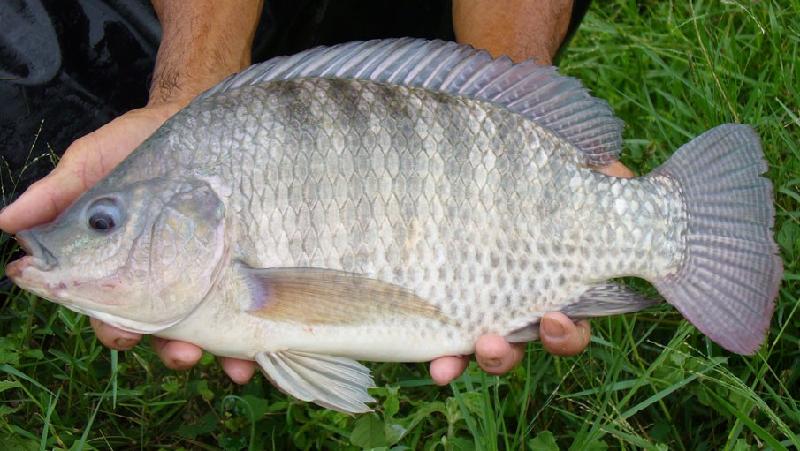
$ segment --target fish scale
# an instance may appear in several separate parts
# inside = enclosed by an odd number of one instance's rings
[[[225,80],[170,119],[112,172],[66,210],[56,221],[18,234],[30,255],[10,264],[5,272],[21,287],[125,330],[192,342],[216,354],[255,360],[275,386],[299,399],[346,412],[368,411],[370,371],[354,360],[423,361],[441,356],[471,353],[480,334],[497,333],[513,343],[537,339],[537,323],[545,312],[560,311],[575,319],[635,312],[655,303],[608,279],[634,275],[648,280],[692,323],[727,350],[752,355],[766,337],[782,270],[772,235],[771,184],[760,176],[766,169],[757,135],[746,125],[720,125],[686,144],[653,173],[634,179],[617,179],[594,170],[615,160],[621,149],[621,124],[604,102],[590,97],[577,81],[533,62],[517,64],[455,43],[400,39],[350,43],[271,60]]]

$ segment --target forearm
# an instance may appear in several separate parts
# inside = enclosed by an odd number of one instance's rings
[[[567,32],[572,10],[573,0],[453,0],[453,25],[457,41],[478,48],[487,50],[495,57],[505,55],[517,62],[532,58],[543,64],[550,64]]]
[[[214,85],[227,76],[250,65],[252,42],[262,9],[263,0],[151,0],[162,27],[162,39],[157,55],[149,97],[149,104],[153,105],[174,102],[181,104],[188,103],[193,97]]]

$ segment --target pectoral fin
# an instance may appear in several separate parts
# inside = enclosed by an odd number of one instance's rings
[[[369,369],[352,359],[297,351],[282,351],[278,352],[265,352],[257,354],[256,359],[266,377],[283,392],[301,400],[315,403],[323,407],[347,413],[360,413],[372,410],[364,403],[376,401],[368,394],[367,389],[374,386]]]
[[[339,325],[368,324],[379,318],[401,318],[409,316],[447,320],[437,307],[400,286],[356,274],[321,268],[273,268],[257,269],[240,264],[239,272],[246,284],[250,297],[248,313],[276,321],[287,321],[310,325],[316,324]]]

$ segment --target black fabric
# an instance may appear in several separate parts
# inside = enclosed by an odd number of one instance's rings
[[[148,0],[3,0],[0,4],[0,161],[0,207],[9,203],[31,183],[46,174],[53,166],[51,155],[60,155],[72,141],[99,127],[124,112],[145,105],[161,31]],[[253,61],[260,62],[277,55],[291,54],[313,46],[355,40],[405,36],[452,40],[451,0],[283,0],[271,0],[266,3],[254,42]],[[591,0],[576,0],[568,36],[573,35]]]
[[[351,0],[296,0],[280,2],[267,0],[256,35],[253,51],[253,62],[260,62],[275,56],[292,54],[319,45],[328,45],[350,41],[407,36],[431,39],[454,40],[450,0],[405,0],[401,1]]]
[[[9,202],[32,182],[46,174],[54,166],[49,156],[51,151],[59,155],[75,139],[99,127],[127,110],[142,106],[147,100],[149,81],[160,37],[160,27],[147,0],[112,1],[90,0],[73,1],[51,0],[4,0],[0,5],[0,130],[0,182],[1,206]]]

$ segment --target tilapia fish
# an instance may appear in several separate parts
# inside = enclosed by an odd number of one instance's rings
[[[10,264],[6,271],[18,285],[52,301],[127,330],[191,342],[220,355],[256,360],[273,384],[297,398],[347,412],[368,411],[370,372],[355,360],[425,361],[444,355],[470,354],[479,335],[493,332],[516,342],[536,339],[536,325],[544,312],[562,311],[574,319],[638,311],[652,303],[609,279],[632,275],[646,279],[699,330],[730,351],[751,355],[765,340],[782,271],[772,235],[773,213],[770,181],[760,176],[766,169],[757,135],[746,125],[720,125],[683,146],[665,164],[647,176],[631,179],[610,178],[593,169],[615,161],[621,149],[621,124],[604,102],[591,97],[579,82],[532,62],[517,64],[456,43],[401,39],[353,43],[317,49],[259,64],[215,86],[169,120],[123,162],[52,223],[21,232],[17,238],[30,255]]]

